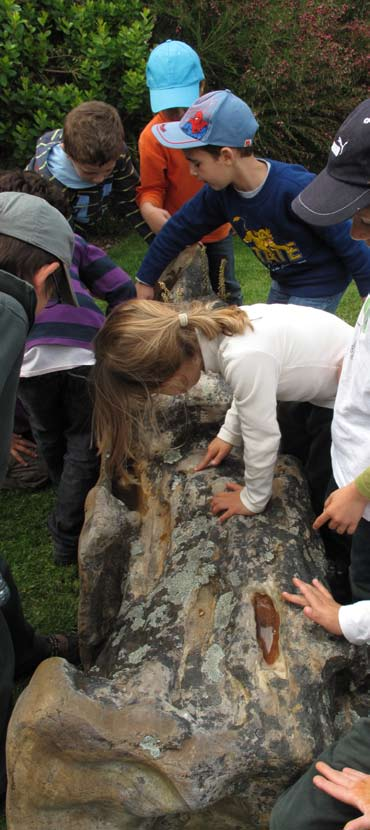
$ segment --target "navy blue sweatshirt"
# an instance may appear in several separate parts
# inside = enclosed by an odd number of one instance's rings
[[[249,199],[240,195],[232,185],[216,192],[206,184],[199,193],[185,204],[164,226],[152,244],[139,269],[138,280],[148,285],[154,285],[169,262],[185,247],[197,241],[225,222],[230,222],[238,235],[268,269],[272,278],[288,293],[304,297],[317,297],[330,296],[344,290],[353,278],[362,297],[370,292],[370,250],[364,243],[352,240],[350,236],[350,221],[323,228],[303,223],[292,211],[291,204],[296,195],[315,177],[302,166],[270,161],[271,167],[263,187],[255,196]]]

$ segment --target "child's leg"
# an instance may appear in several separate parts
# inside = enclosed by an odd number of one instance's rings
[[[333,410],[315,406],[306,402],[297,403],[285,402],[279,402],[277,411],[279,425],[281,433],[281,452],[294,455],[301,461],[308,482],[313,510],[316,515],[321,512],[325,498],[327,486],[331,475],[331,426]]]
[[[267,303],[278,303],[299,305],[324,310],[330,313],[335,313],[341,299],[344,293],[343,291],[330,296],[318,297],[309,297],[295,296],[294,293],[289,291],[289,288],[281,288],[277,282],[278,281],[273,281],[268,297]]]
[[[370,599],[370,522],[362,518],[355,533],[352,538],[350,576],[353,600],[366,600]]]
[[[84,505],[87,494],[96,483],[99,473],[99,461],[95,447],[91,445],[92,404],[88,381],[90,367],[82,366],[64,372],[64,386],[63,399],[65,452],[63,469],[58,488],[56,504],[49,518],[49,529],[54,540],[54,560],[59,564],[67,564],[77,559],[78,541],[84,520]]]
[[[284,290],[276,280],[272,280],[271,285],[268,296],[266,302],[269,304],[289,304],[289,294],[287,290]]]
[[[206,245],[206,249],[209,268],[209,277],[214,292],[229,304],[243,305],[243,298],[240,285],[235,276],[235,269],[233,239],[231,231],[230,234],[223,239]]]
[[[64,432],[63,391],[63,380],[64,372],[59,371],[28,378],[21,379],[19,387],[19,397],[28,414],[33,435],[39,450],[46,462],[51,480],[56,487],[59,482],[63,468],[63,461],[65,449]]]
[[[270,830],[341,830],[346,822],[361,815],[356,809],[329,796],[314,785],[312,779],[317,772],[314,763],[305,774],[289,789],[280,796],[273,809],[270,821]],[[370,719],[364,718],[357,721],[350,731],[322,753],[317,760],[324,761],[339,771],[344,767],[350,767],[366,773],[370,773]]]

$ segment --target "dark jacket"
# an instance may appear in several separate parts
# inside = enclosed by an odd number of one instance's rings
[[[59,184],[68,195],[72,212],[69,220],[75,232],[85,236],[89,230],[96,225],[108,208],[116,215],[125,218],[129,226],[136,231],[149,243],[154,237],[151,231],[142,218],[136,203],[136,188],[139,183],[139,176],[132,163],[130,155],[126,145],[123,153],[119,157],[112,173],[102,183],[89,187],[83,187],[76,189],[69,188],[54,178],[48,167],[47,159],[52,148],[63,141],[63,132],[61,128],[44,134],[37,141],[35,155],[27,165],[26,170],[38,172],[42,176]]]
[[[0,270],[0,350],[1,354],[0,369],[0,420],[1,428],[0,451],[0,482],[5,477],[8,465],[11,436],[13,431],[14,415],[18,383],[24,348],[26,338],[34,320],[36,304],[36,295],[32,286],[11,274]]]

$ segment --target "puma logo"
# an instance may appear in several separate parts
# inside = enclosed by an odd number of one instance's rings
[[[339,136],[338,139],[334,140],[333,144],[332,145],[331,150],[336,157],[340,156],[343,153],[345,146],[350,142],[346,141],[343,143],[341,138]]]

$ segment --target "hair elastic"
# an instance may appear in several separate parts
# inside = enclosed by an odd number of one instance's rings
[[[182,312],[178,314],[179,322],[181,327],[185,327],[188,326],[189,321],[188,316],[186,312]]]

